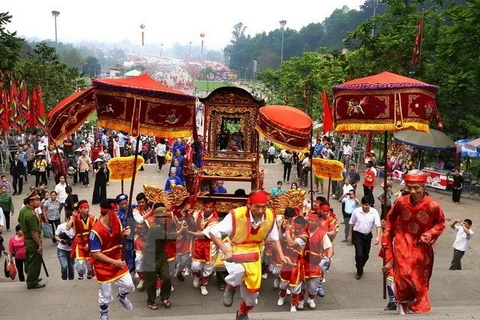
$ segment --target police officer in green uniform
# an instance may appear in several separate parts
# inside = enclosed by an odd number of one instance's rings
[[[37,289],[45,287],[45,284],[41,284],[40,281],[42,280],[39,276],[41,271],[43,246],[42,241],[42,233],[39,220],[34,210],[40,206],[40,197],[37,190],[32,190],[24,200],[25,207],[20,210],[18,220],[24,234],[25,244],[27,251],[26,266],[27,280],[26,278],[27,289]]]

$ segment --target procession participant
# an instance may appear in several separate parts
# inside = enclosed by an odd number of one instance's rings
[[[43,279],[39,278],[41,269],[43,252],[42,233],[39,220],[34,210],[40,206],[40,198],[36,190],[32,190],[24,199],[24,206],[19,213],[18,221],[24,234],[25,248],[26,246],[27,254],[25,268],[27,275],[27,289],[37,289],[45,287],[45,284],[39,282]]]
[[[120,220],[116,214],[117,208],[113,199],[106,199],[101,201],[100,206],[100,216],[97,223],[93,227],[89,235],[89,240],[92,257],[89,258],[95,272],[96,279],[99,286],[98,297],[100,316],[100,320],[106,320],[109,316],[109,306],[113,299],[112,294],[112,281],[118,286],[117,299],[126,310],[133,310],[133,305],[126,295],[135,290],[132,278],[128,270],[127,264],[122,259],[122,238],[130,235],[130,230],[128,226],[124,229],[121,224]]]
[[[395,294],[399,314],[406,314],[409,310],[419,313],[429,312],[431,308],[429,296],[429,281],[432,274],[434,253],[432,247],[445,228],[445,217],[442,209],[438,203],[425,194],[427,177],[420,172],[412,170],[404,176],[406,188],[410,193],[397,199],[386,218],[385,235],[388,239],[385,252],[386,263],[383,269],[384,273],[393,267]]]
[[[386,291],[388,298],[388,303],[384,310],[384,311],[393,310],[393,311],[397,310],[397,305],[395,297],[394,288],[394,276],[393,267],[388,270],[381,270],[384,272],[386,284]],[[383,218],[381,221],[382,232],[383,232],[381,239],[381,248],[378,255],[384,262],[387,242],[388,240],[384,232],[386,226],[386,222]]]
[[[280,271],[282,266],[282,262],[278,253],[275,249],[275,242],[266,241],[266,251],[271,251],[271,262],[269,266],[270,273],[274,276],[273,287],[278,288],[281,282],[280,277]],[[285,221],[289,224],[292,222],[296,214],[295,213],[295,209],[286,206],[283,217],[282,219],[277,219],[277,227],[279,231],[279,234],[283,234],[286,230],[284,229]]]
[[[128,225],[131,231],[135,226],[134,219],[130,219],[129,214],[133,208],[128,209],[128,196],[125,194],[119,194],[116,198],[116,202],[118,207],[117,214],[121,222],[124,230]],[[127,264],[129,271],[133,274],[135,271],[135,261],[134,240],[131,234],[125,241],[124,246],[124,259]]]
[[[265,240],[274,241],[282,262],[288,261],[284,256],[279,240],[278,230],[275,226],[275,217],[271,210],[267,208],[269,195],[263,191],[251,192],[246,206],[237,208],[230,212],[224,219],[210,230],[209,236],[224,255],[225,265],[229,274],[225,279],[227,283],[222,300],[225,306],[230,307],[233,303],[236,287],[240,287],[242,299],[239,309],[236,314],[236,320],[249,320],[248,313],[256,305],[261,283],[261,265],[260,254]],[[222,240],[222,235],[228,236],[231,240],[226,244]]]
[[[299,305],[303,307],[304,301],[305,290],[308,294],[307,303],[310,309],[315,309],[316,305],[314,299],[316,292],[318,295],[318,288],[321,288],[321,280],[323,277],[323,271],[319,264],[324,260],[328,267],[333,255],[333,245],[324,229],[320,228],[320,224],[322,220],[320,216],[316,214],[312,214],[307,218],[309,240],[305,249],[305,254],[304,258],[305,262],[305,283],[304,288],[305,288],[300,297]]]
[[[159,295],[164,307],[168,309],[171,305],[169,300],[171,291],[171,283],[170,270],[167,251],[167,245],[175,240],[177,236],[177,230],[171,229],[172,217],[165,207],[162,205],[154,209],[154,219],[148,230],[145,240],[144,257],[144,265],[145,285],[147,293],[147,299],[148,307],[153,310],[157,310],[158,306],[155,302],[158,295],[156,291],[157,277],[160,277],[161,282],[161,286]],[[181,228],[178,232],[184,232]]]
[[[184,227],[182,232],[178,234],[176,241],[176,259],[175,257],[176,268],[174,273],[178,280],[182,282],[185,281],[185,277],[183,273],[186,268],[190,269],[191,265],[192,236],[188,234],[188,229]],[[179,212],[176,216],[176,221],[177,229],[181,229],[182,226],[188,226],[187,220],[189,219],[187,212]]]
[[[154,211],[150,206],[147,199],[145,194],[143,192],[136,195],[136,199],[137,203],[137,207],[133,209],[133,217],[136,223],[134,242],[135,258],[135,270],[140,280],[136,288],[140,290],[144,288],[144,277],[142,272],[143,254],[143,250],[145,245],[145,241],[146,229],[144,228],[146,219],[147,220],[153,221],[153,217]]]
[[[183,182],[182,181],[176,174],[176,168],[174,167],[173,166],[170,170],[170,176],[168,177],[167,178],[164,190],[167,192],[172,192],[172,185],[178,185],[183,186]]]
[[[203,202],[203,210],[197,212],[194,216],[195,225],[194,230],[188,230],[188,234],[194,237],[193,244],[191,269],[194,276],[193,287],[200,289],[202,295],[209,295],[206,286],[214,270],[214,266],[217,256],[218,251],[217,248],[205,234],[208,234],[213,226],[218,223],[219,218],[215,206],[215,201],[210,198],[206,198]]]
[[[75,238],[72,244],[71,257],[76,259],[75,266],[78,273],[78,280],[82,280],[86,271],[87,273],[87,279],[92,279],[92,271],[91,266],[87,260],[91,256],[88,239],[90,232],[97,220],[95,216],[90,213],[89,205],[86,200],[80,200],[76,206],[76,210],[73,216],[67,223],[66,229],[68,230],[74,227]]]
[[[277,302],[277,306],[283,306],[287,292],[286,291],[288,287],[291,292],[291,303],[290,312],[297,312],[297,306],[301,309],[303,309],[303,304],[299,306],[299,298],[304,280],[305,272],[304,260],[303,259],[305,246],[308,244],[308,234],[306,228],[307,223],[304,217],[298,216],[293,219],[293,224],[286,221],[283,222],[283,228],[285,231],[281,236],[281,241],[283,244],[283,253],[290,259],[291,263],[284,263],[281,268],[280,275],[281,281],[279,287],[279,298]]]
[[[349,235],[347,241],[352,242],[355,248],[355,257],[357,273],[356,274],[356,279],[359,280],[363,277],[364,267],[369,258],[369,253],[371,248],[371,244],[373,236],[372,231],[376,229],[376,237],[373,244],[378,245],[380,240],[381,228],[380,216],[377,210],[370,206],[370,199],[364,196],[361,200],[361,207],[354,209],[349,224]]]

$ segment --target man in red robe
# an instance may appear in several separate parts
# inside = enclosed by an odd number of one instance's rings
[[[409,312],[424,313],[431,310],[429,295],[429,281],[432,273],[434,257],[433,245],[445,228],[445,216],[439,204],[425,194],[426,182],[426,176],[418,172],[412,172],[404,176],[406,189],[410,194],[398,198],[386,218],[385,235],[387,239],[385,250],[385,259],[386,263],[382,270],[386,272],[393,267],[395,295],[399,314],[405,314]]]
[[[89,260],[91,261],[99,287],[98,296],[100,316],[100,320],[108,320],[109,310],[109,304],[113,301],[111,283],[115,282],[119,289],[116,298],[126,310],[133,310],[133,305],[127,297],[127,295],[135,290],[134,284],[126,263],[122,258],[122,238],[130,235],[130,230],[128,226],[123,230],[121,222],[116,213],[117,207],[113,199],[105,199],[100,204],[100,210],[101,216],[90,232],[89,241],[92,256]]]

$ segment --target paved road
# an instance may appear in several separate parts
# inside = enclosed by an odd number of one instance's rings
[[[259,299],[259,303],[251,315],[251,319],[362,319],[391,319],[391,313],[381,311],[386,304],[382,297],[382,277],[380,273],[381,261],[376,255],[378,251],[375,247],[367,264],[364,277],[359,281],[355,279],[354,249],[337,240],[335,257],[325,285],[326,297],[316,299],[318,309],[304,311],[293,314],[289,313],[288,302],[282,307],[276,307],[277,291],[273,289],[271,279],[265,280]],[[29,291],[24,284],[0,277],[0,320],[11,319],[16,316],[22,319],[97,319],[97,287],[94,280],[72,281],[61,281],[59,265],[56,255],[56,248],[47,244],[45,251],[45,258],[50,274],[46,288],[38,291]],[[480,317],[480,284],[478,236],[474,236],[470,244],[471,248],[462,261],[464,271],[448,271],[453,249],[451,247],[455,237],[453,230],[447,228],[435,245],[436,256],[433,276],[431,282],[431,294],[433,309],[430,315],[434,319],[469,319]],[[191,284],[192,278],[188,277],[184,283],[173,278],[175,289],[171,296],[172,308],[168,310],[151,311],[147,308],[145,292],[133,292],[130,297],[136,307],[130,312],[125,312],[119,303],[113,302],[111,309],[111,319],[151,319],[159,317],[163,319],[186,319],[190,316],[200,319],[233,319],[237,303],[231,308],[224,308],[220,302],[221,292],[217,290],[214,278],[208,286],[209,295],[204,297]],[[441,203],[448,219],[471,218],[475,229],[479,219],[478,201],[466,199],[459,205],[454,205],[449,195],[431,192],[431,196]],[[159,173],[153,165],[145,165],[145,171],[140,173],[135,193],[140,192],[142,183],[164,185],[165,173]],[[282,168],[281,163],[262,165],[265,171],[267,191],[274,187],[277,180],[281,180]],[[76,186],[74,192],[91,201],[92,188],[81,188]],[[120,192],[120,183],[112,183],[108,188],[108,195],[113,197]],[[247,186],[227,182],[226,187],[230,190]],[[16,209],[21,207],[21,197],[15,196]],[[332,200],[336,212],[340,212],[340,204]],[[93,212],[98,215],[98,206],[93,206]],[[4,238],[8,238],[13,233],[3,233]]]

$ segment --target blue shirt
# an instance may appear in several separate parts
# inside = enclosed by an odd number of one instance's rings
[[[286,193],[286,190],[281,188],[282,189],[274,188],[273,187],[271,194],[273,196],[281,195],[282,194]]]
[[[214,194],[223,194],[227,193],[227,189],[223,186],[222,187],[216,186],[214,189]]]
[[[89,245],[91,252],[96,252],[101,251],[101,243],[100,239],[96,233],[92,232],[90,232],[89,237]],[[111,227],[109,227],[108,230],[111,231]]]
[[[313,157],[317,157],[320,156],[324,146],[323,144],[316,144],[314,148],[314,152]]]
[[[184,157],[182,156],[176,157],[178,156],[173,156],[172,158],[171,167],[173,167],[173,164],[175,160],[178,160],[180,168],[181,167],[183,167]]]
[[[345,198],[341,202],[345,204],[344,212],[345,210],[345,213],[350,215],[357,206],[355,199]]]
[[[126,137],[126,136],[121,133],[118,133],[117,135],[119,138],[119,142],[118,140],[119,147],[125,147]]]
[[[171,184],[174,184],[183,186],[183,183],[181,179],[177,176],[174,177],[176,178],[168,177],[167,179],[165,187],[165,191],[170,192],[172,191],[171,186]]]

